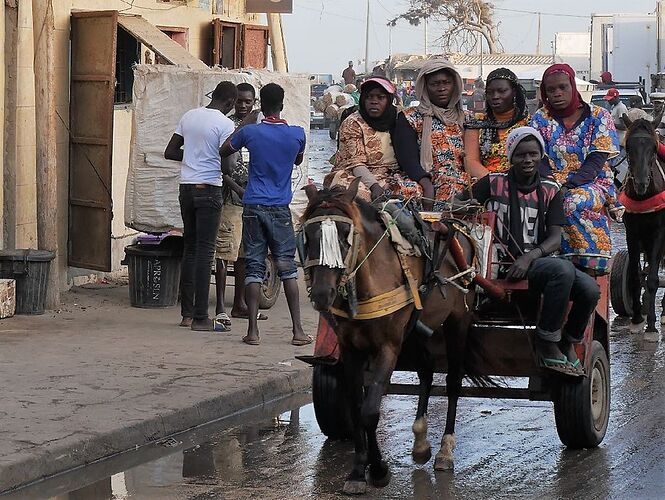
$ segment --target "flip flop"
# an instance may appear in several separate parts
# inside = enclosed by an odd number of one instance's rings
[[[314,339],[311,335],[307,335],[307,339],[293,339],[291,342],[292,345],[297,346],[302,346],[307,345],[312,343]]]
[[[557,358],[545,358],[541,356],[540,361],[541,366],[546,369],[569,376],[578,376],[580,375],[577,371],[573,369],[565,356],[564,355],[561,359]]]
[[[268,316],[264,314],[259,312],[258,314],[257,312],[257,320],[268,320]],[[232,312],[231,316],[232,318],[247,319],[248,319],[248,315],[244,315],[234,314]]]
[[[247,336],[246,336],[242,338],[242,340],[243,342],[249,345],[259,345],[260,343],[260,339],[258,338],[251,338]]]
[[[585,371],[579,359],[575,359],[575,361],[574,362],[568,361],[568,366],[577,374],[581,376],[586,376],[586,375]]]

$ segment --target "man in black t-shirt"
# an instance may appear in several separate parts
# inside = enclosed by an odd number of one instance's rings
[[[544,143],[539,133],[531,127],[521,127],[512,131],[507,139],[506,149],[511,168],[507,173],[491,174],[479,180],[472,188],[472,195],[479,203],[484,204],[497,216],[496,229],[500,261],[506,263],[502,276],[509,280],[527,279],[531,292],[543,295],[543,306],[536,330],[536,348],[541,362],[546,368],[572,375],[582,375],[583,371],[573,345],[582,341],[585,329],[599,299],[599,288],[594,279],[578,269],[567,259],[553,256],[560,249],[563,225],[565,221],[562,197],[557,184],[551,178],[541,178],[538,167],[544,155]],[[569,301],[574,302],[567,318]]]

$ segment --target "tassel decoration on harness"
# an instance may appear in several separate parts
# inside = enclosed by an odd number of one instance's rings
[[[320,250],[319,265],[325,266],[331,268],[340,268],[344,269],[346,267],[342,256],[336,223],[332,219],[327,219],[321,222],[321,229]]]

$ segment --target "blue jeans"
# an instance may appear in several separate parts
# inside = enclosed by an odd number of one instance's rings
[[[282,281],[297,278],[297,269],[295,261],[296,244],[291,212],[288,206],[245,205],[243,212],[243,223],[242,242],[245,254],[246,270],[245,284],[263,283],[266,271],[265,262],[269,249],[276,263],[279,276]]]
[[[537,335],[544,340],[555,342],[562,340],[562,327],[564,332],[563,338],[572,343],[582,342],[585,329],[600,297],[599,287],[593,278],[575,267],[569,260],[562,258],[546,257],[539,258],[532,262],[527,275],[530,290],[535,293],[543,295],[541,315],[536,330]],[[564,327],[565,314],[568,310],[569,300],[573,303]]]
[[[211,270],[213,264],[216,239],[219,227],[222,205],[222,187],[198,184],[181,184],[179,190],[179,199],[183,224],[184,251],[181,268],[181,316],[200,320],[208,319],[208,306]]]

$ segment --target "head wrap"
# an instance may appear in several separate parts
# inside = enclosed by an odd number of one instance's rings
[[[373,77],[361,84],[361,91],[359,103],[359,112],[365,122],[372,128],[377,131],[384,132],[392,130],[396,122],[397,110],[393,103],[395,88],[391,81],[381,77]],[[369,92],[375,89],[379,89],[388,95],[389,101],[382,115],[375,118],[370,116],[365,107],[365,103],[367,99]]]
[[[437,118],[446,126],[455,124],[462,126],[464,122],[465,116],[462,106],[461,95],[463,88],[463,82],[455,67],[448,60],[440,58],[427,61],[421,69],[416,79],[415,90],[416,96],[420,103],[416,110],[424,116],[420,155],[421,167],[429,173],[433,164],[432,145],[432,131],[433,117]],[[447,108],[436,107],[431,101],[427,89],[426,76],[443,70],[447,70],[453,76],[455,84]]]
[[[522,140],[528,137],[534,137],[540,145],[541,151],[544,156],[545,146],[543,138],[537,130],[529,126],[525,126],[523,127],[519,127],[511,131],[506,140],[506,149],[508,161],[511,162],[512,157],[517,146]]]
[[[502,122],[497,122],[491,107],[486,102],[486,116],[484,120],[473,120],[464,126],[469,129],[490,129],[492,133],[488,134],[488,138],[491,143],[499,142],[499,130],[511,128],[518,122],[525,119],[529,116],[529,112],[526,101],[526,91],[515,74],[510,70],[506,68],[499,68],[488,73],[486,87],[494,80],[507,80],[516,92],[515,99],[515,112],[513,117],[509,120]]]
[[[576,86],[575,77],[575,71],[567,64],[555,64],[546,69],[543,75],[540,88],[541,99],[548,112],[554,117],[558,119],[563,119],[570,116],[583,106],[582,98]],[[562,110],[555,110],[548,101],[545,89],[546,85],[546,79],[551,76],[558,73],[562,73],[568,76],[572,89],[572,97],[568,106]]]

